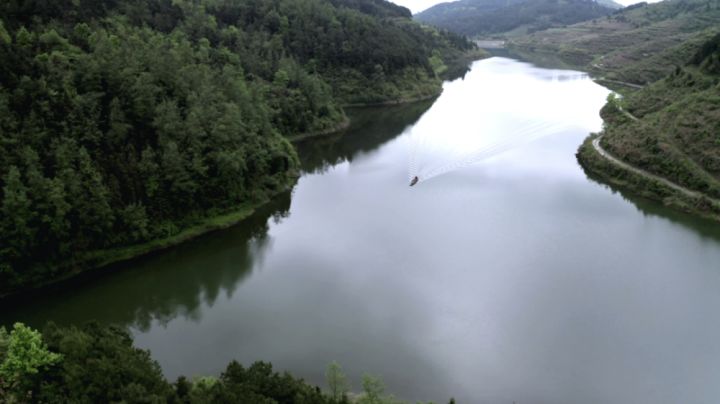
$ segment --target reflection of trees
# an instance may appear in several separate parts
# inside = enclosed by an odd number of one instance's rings
[[[715,222],[708,220],[669,208],[658,202],[647,199],[612,185],[604,182],[598,177],[592,173],[585,171],[586,176],[589,180],[607,187],[614,193],[618,193],[625,200],[635,205],[638,210],[646,216],[655,216],[664,218],[690,229],[705,238],[720,242],[720,229]]]
[[[467,74],[471,69],[471,63],[464,64],[458,63],[451,66],[450,65],[443,75],[445,80],[452,81],[465,78]]]
[[[570,66],[555,54],[539,52],[521,52],[515,49],[493,49],[490,53],[494,56],[511,58],[528,63],[540,68],[553,69],[561,69],[576,70],[571,66]]]
[[[116,265],[95,276],[62,284],[56,291],[45,291],[39,296],[15,304],[17,310],[4,310],[0,317],[0,324],[9,324],[16,321],[21,321],[40,327],[47,321],[51,320],[61,325],[79,324],[95,319],[103,323],[135,327],[146,331],[154,320],[165,324],[177,316],[200,320],[202,304],[213,306],[222,291],[230,297],[242,281],[249,274],[271,246],[267,233],[270,217],[277,221],[288,215],[290,204],[290,191],[281,195],[239,225],[223,231],[212,233],[155,255]]]
[[[309,173],[317,173],[326,171],[333,166],[346,161],[352,161],[353,157],[361,153],[365,153],[375,150],[388,141],[400,135],[408,126],[413,125],[432,104],[433,100],[390,107],[359,108],[350,110],[351,126],[347,130],[333,135],[311,138],[307,139],[296,144],[302,163],[302,170]]]
[[[238,226],[210,234],[153,255],[93,272],[13,302],[4,302],[0,315],[0,324],[10,324],[18,320],[40,328],[49,319],[61,325],[81,324],[90,320],[147,330],[154,320],[165,324],[177,316],[198,320],[202,315],[202,305],[214,305],[222,292],[231,296],[247,275],[260,264],[272,243],[267,236],[269,220],[280,221],[289,214],[291,192],[276,198]],[[341,161],[350,160],[359,153],[371,151],[402,133],[407,126],[416,122],[433,102],[429,101],[394,107],[364,108],[351,111],[353,123],[345,133],[310,139],[298,145],[304,170],[312,172],[325,169]]]

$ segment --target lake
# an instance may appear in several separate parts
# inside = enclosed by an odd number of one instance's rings
[[[362,373],[380,374],[390,392],[403,399],[445,402],[452,396],[462,403],[715,403],[720,393],[720,226],[668,210],[658,204],[620,193],[588,177],[573,156],[586,135],[601,128],[600,110],[609,92],[581,72],[540,68],[513,59],[497,57],[475,62],[466,77],[445,84],[443,94],[437,100],[404,106],[352,111],[353,125],[344,133],[298,143],[304,173],[291,193],[281,195],[241,225],[68,284],[1,311],[0,323],[22,321],[38,327],[50,320],[66,326],[92,320],[129,327],[139,347],[150,349],[168,377],[219,374],[232,358],[246,364],[259,360],[271,361],[275,367],[323,386],[325,366],[335,359],[341,364],[358,391]],[[411,188],[408,184],[417,175],[420,182]]]

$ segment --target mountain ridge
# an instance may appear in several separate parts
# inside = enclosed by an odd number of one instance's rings
[[[453,2],[441,3],[414,15],[416,20],[443,28],[462,35],[471,36],[506,35],[514,35],[537,31],[557,26],[562,26],[611,14],[615,10],[622,6],[610,0],[597,1],[593,0],[461,0]]]
[[[666,76],[677,66],[683,66],[705,41],[709,40],[720,26],[720,0],[666,0],[661,2],[650,4],[642,2],[617,11],[608,16],[578,23],[565,27],[557,27],[513,38],[507,43],[511,50],[530,55],[549,54],[554,55],[566,65],[591,72],[595,76],[642,85],[649,84]]]

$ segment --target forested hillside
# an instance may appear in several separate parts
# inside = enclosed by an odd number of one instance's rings
[[[635,166],[661,176],[692,190],[701,192],[705,197],[693,200],[681,198],[655,186],[642,185],[633,187],[651,197],[662,199],[671,204],[687,210],[700,212],[717,217],[720,213],[720,205],[712,203],[711,199],[720,200],[720,33],[703,44],[684,66],[677,66],[667,77],[621,99],[614,99],[602,111],[606,123],[602,141],[603,147],[617,157]],[[578,156],[590,170],[598,173],[610,181],[626,185],[636,180],[603,165],[586,145]],[[630,119],[621,110],[629,111],[637,120]]]
[[[720,29],[720,0],[666,0],[655,4],[640,3],[618,11],[612,15],[580,23],[564,28],[556,28],[513,39],[510,45],[513,49],[521,52],[553,54],[572,67],[588,70],[606,79],[629,82],[635,84],[647,84],[663,78],[679,65],[684,65],[703,43]]]
[[[621,6],[611,1],[603,2],[597,2],[593,0],[460,0],[458,1],[438,4],[416,15],[417,20],[455,32],[462,35],[473,36],[512,35],[522,34],[559,26],[563,26],[608,15]]]
[[[476,49],[463,38],[411,22],[408,10],[381,0],[76,0],[45,1],[15,0],[0,3],[0,235],[0,295],[62,277],[91,266],[134,255],[143,249],[120,248],[188,236],[182,231],[223,214],[246,210],[291,185],[297,173],[297,157],[287,136],[332,130],[345,122],[343,104],[380,102],[427,97],[439,93],[442,73],[463,66]]]

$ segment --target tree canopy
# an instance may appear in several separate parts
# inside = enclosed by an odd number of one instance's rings
[[[206,218],[266,199],[293,184],[298,165],[296,153],[287,136],[331,130],[346,120],[342,104],[393,100],[433,95],[440,90],[439,68],[463,60],[461,56],[475,47],[463,38],[412,23],[407,10],[382,0],[14,0],[0,3],[0,235],[0,294],[78,272],[103,253],[121,247],[169,237]]]
[[[232,360],[219,377],[208,376],[189,379],[181,375],[173,384],[164,378],[157,362],[152,359],[149,351],[139,349],[133,346],[133,339],[127,331],[116,327],[102,327],[93,322],[81,327],[60,328],[50,322],[42,333],[18,323],[9,334],[0,326],[0,401],[4,403],[25,402],[52,403],[151,403],[194,404],[219,403],[350,404],[345,377],[337,364],[329,366],[328,382],[331,390],[326,392],[286,372],[276,372],[270,363],[256,362],[246,367]],[[360,402],[378,404],[404,404],[405,402],[384,394],[384,387],[379,378],[366,375],[363,379],[363,393],[358,395]]]

